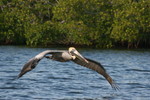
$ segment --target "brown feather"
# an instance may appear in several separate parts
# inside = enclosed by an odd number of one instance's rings
[[[93,60],[86,58],[86,59],[89,63],[84,62],[77,58],[71,61],[74,61],[72,62],[76,62],[75,63],[88,68],[93,70],[97,72],[103,76],[104,78],[105,76],[105,78],[110,84],[113,88],[118,89],[118,87],[113,80],[108,74],[104,68],[101,64]]]

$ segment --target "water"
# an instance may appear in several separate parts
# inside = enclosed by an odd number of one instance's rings
[[[31,58],[42,51],[49,49],[47,48],[31,48],[11,46],[0,46],[0,100],[149,100],[150,96],[150,51],[146,51],[142,50],[138,51],[120,50],[101,50],[83,49],[79,49],[80,53],[85,56],[92,59],[100,62],[111,76],[118,84],[120,88],[120,91],[113,90],[106,80],[102,76],[95,72],[91,70],[84,67],[78,65],[72,62],[63,63],[49,60],[47,59],[43,59],[34,70],[30,71],[21,78],[19,80],[15,80],[21,69],[24,64]],[[63,49],[61,48],[51,48],[54,49]]]

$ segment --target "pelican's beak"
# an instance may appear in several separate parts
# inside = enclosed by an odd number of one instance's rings
[[[70,53],[74,56],[75,56],[82,61],[86,61],[84,62],[89,63],[79,52],[75,49],[71,50]]]

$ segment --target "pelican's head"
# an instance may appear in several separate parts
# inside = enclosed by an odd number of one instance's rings
[[[71,54],[73,59],[77,58],[76,57],[82,61],[85,61],[87,63],[89,62],[77,51],[74,47],[70,47],[69,50],[70,55]]]

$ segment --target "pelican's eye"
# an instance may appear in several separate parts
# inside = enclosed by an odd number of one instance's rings
[[[76,52],[75,51],[75,49],[73,49],[69,52],[72,53]]]
[[[77,50],[74,49],[70,52],[75,52]]]

